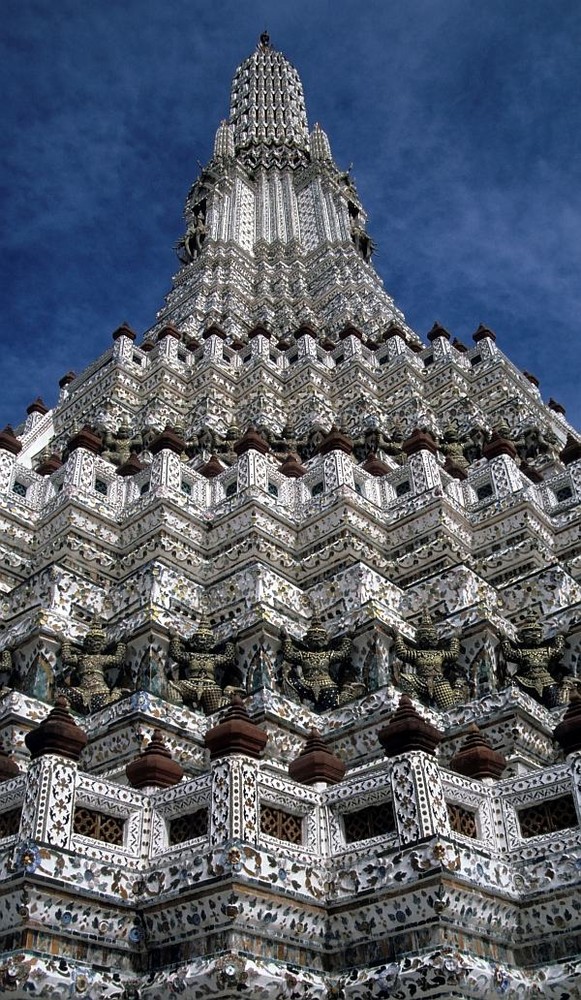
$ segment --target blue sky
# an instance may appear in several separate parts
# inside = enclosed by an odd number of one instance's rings
[[[374,263],[410,323],[423,338],[436,319],[466,342],[481,321],[495,329],[503,351],[540,378],[543,397],[561,401],[574,425],[581,426],[581,401],[578,389],[581,312],[581,208],[579,186],[581,159],[581,4],[576,0],[408,0],[403,4],[370,0],[213,0],[81,0],[4,0],[0,68],[3,122],[0,167],[2,281],[0,287],[4,372],[0,424],[21,422],[27,405],[40,393],[51,406],[56,400],[58,378],[70,368],[79,371],[110,344],[110,333],[125,319],[141,334],[152,323],[177,268],[173,245],[182,231],[182,204],[199,167],[210,158],[215,127],[228,113],[230,82],[236,66],[252,51],[263,28],[302,74],[310,125],[317,121],[328,132],[336,162],[352,168],[378,250]]]

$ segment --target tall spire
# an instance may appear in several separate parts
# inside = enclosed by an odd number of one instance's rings
[[[268,34],[264,32],[254,53],[240,65],[235,74],[231,88],[230,122],[233,129],[236,152],[242,161],[253,166],[260,162],[268,163],[272,157],[279,162],[284,161],[294,163],[304,162],[308,159],[309,139],[303,88],[297,71],[281,53],[272,48]]]
[[[244,338],[258,324],[283,337],[306,323],[323,337],[335,339],[346,325],[364,326],[375,336],[394,321],[404,327],[404,318],[385,291],[371,261],[374,245],[367,231],[367,218],[350,174],[335,165],[327,135],[317,123],[309,136],[303,89],[297,71],[282,53],[272,47],[268,33],[263,31],[256,49],[235,71],[231,91],[230,117],[217,128],[213,156],[192,186],[185,205],[186,231],[176,247],[182,266],[150,337],[169,323],[193,337],[212,325],[219,325],[230,338]]]

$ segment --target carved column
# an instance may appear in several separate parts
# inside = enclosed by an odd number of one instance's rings
[[[54,754],[39,757],[31,763],[27,772],[25,792],[20,828],[20,839],[46,844],[52,847],[64,849],[69,849],[73,827],[74,801],[77,767],[75,762]]]
[[[449,819],[440,778],[439,767],[431,755],[421,751],[413,751],[394,758],[391,773],[391,780],[394,807],[401,844],[408,845],[435,836],[450,836]]]
[[[241,754],[222,758],[212,763],[212,773],[210,823],[210,846],[216,847],[231,839],[257,844],[259,826],[257,780],[257,766],[255,762]]]
[[[251,721],[240,699],[235,697],[222,722],[206,733],[205,742],[210,751],[212,773],[210,825],[210,845],[216,847],[231,839],[237,839],[257,844],[259,827],[259,808],[257,786],[258,770],[257,759],[261,756],[268,739],[267,734]]]

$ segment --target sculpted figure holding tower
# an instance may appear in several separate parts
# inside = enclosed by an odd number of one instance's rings
[[[350,638],[345,638],[337,643],[330,642],[328,634],[318,617],[314,616],[301,644],[297,643],[284,632],[282,634],[284,663],[283,670],[283,681],[287,689],[291,689],[303,699],[311,700],[317,710],[323,711],[364,693],[365,687],[347,674],[352,644]]]
[[[542,625],[533,616],[529,616],[522,623],[518,630],[516,643],[508,637],[502,638],[501,648],[506,660],[517,664],[515,679],[518,685],[538,701],[550,709],[560,703],[561,691],[561,684],[565,671],[558,668],[565,641],[563,635],[557,635],[544,642]]]
[[[403,692],[417,696],[428,705],[435,705],[438,709],[446,710],[461,702],[464,695],[463,686],[459,687],[456,680],[454,670],[460,650],[460,643],[458,637],[452,637],[445,645],[440,642],[437,630],[428,611],[424,609],[420,623],[416,631],[416,642],[413,646],[398,632],[395,636],[395,648],[400,661],[413,667],[414,671],[396,672],[395,681]]]
[[[131,693],[129,688],[115,687],[111,688],[105,677],[105,669],[112,667],[123,667],[126,655],[126,644],[121,642],[117,643],[113,652],[108,652],[105,632],[95,620],[84,638],[80,652],[73,652],[73,645],[64,637],[61,643],[61,652],[63,671],[61,676],[64,686],[57,687],[57,696],[62,695],[68,699],[73,709],[85,714],[97,711]]]
[[[235,683],[226,684],[240,680],[235,673],[235,647],[233,643],[227,643],[223,653],[214,652],[216,643],[209,619],[203,614],[200,619],[197,630],[189,639],[185,641],[175,634],[170,639],[170,655],[180,667],[179,678],[169,683],[176,688],[184,702],[194,707],[200,706],[207,716],[230,703],[229,695],[233,693],[244,694],[243,690]],[[217,681],[217,671],[222,672],[225,681],[224,688]]]

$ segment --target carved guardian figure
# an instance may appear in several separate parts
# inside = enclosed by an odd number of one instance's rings
[[[62,695],[67,698],[73,709],[84,714],[95,712],[129,694],[131,689],[122,687],[110,687],[105,677],[105,671],[111,667],[123,667],[126,655],[126,643],[116,643],[114,652],[107,652],[106,636],[102,628],[95,622],[91,626],[84,639],[80,652],[74,652],[72,644],[64,637],[61,643],[61,652],[63,671],[60,678],[64,685],[57,687],[56,696]]]
[[[240,685],[240,678],[235,666],[235,647],[233,643],[227,643],[222,653],[215,652],[216,643],[209,619],[203,614],[199,622],[197,631],[187,641],[176,635],[171,635],[169,652],[172,659],[179,665],[180,670],[178,679],[170,681],[170,686],[176,689],[184,703],[194,707],[200,707],[208,715],[229,704],[231,693],[245,694]],[[217,679],[220,673],[223,679],[221,685]]]
[[[426,705],[433,705],[442,710],[446,710],[462,702],[464,695],[464,688],[462,684],[458,685],[454,670],[460,650],[459,638],[452,637],[444,646],[439,640],[437,630],[428,611],[423,610],[421,621],[416,631],[416,642],[413,646],[398,632],[395,636],[395,648],[398,656],[403,663],[414,667],[413,671],[397,672],[395,678],[396,683],[402,691],[420,698]]]
[[[542,625],[532,616],[528,616],[523,622],[518,630],[516,643],[508,637],[503,638],[501,644],[502,651],[506,660],[518,664],[514,678],[519,686],[537,700],[550,709],[561,702],[561,684],[565,671],[558,667],[565,641],[563,635],[557,635],[544,642]]]
[[[301,700],[313,701],[316,710],[323,711],[365,693],[365,686],[357,681],[351,676],[349,669],[352,641],[346,638],[337,642],[330,642],[327,631],[315,615],[301,643],[297,643],[283,631],[283,685],[298,694]]]

